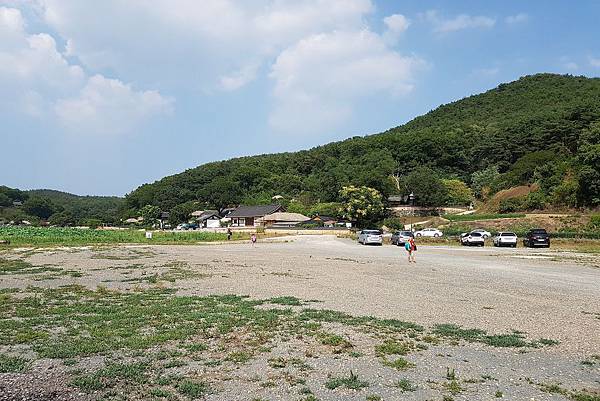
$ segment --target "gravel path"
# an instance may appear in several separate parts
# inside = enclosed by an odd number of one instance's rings
[[[1,275],[0,288],[55,287],[67,284],[80,284],[94,289],[100,284],[112,289],[129,290],[158,285],[147,278],[168,274],[180,268],[176,281],[161,281],[161,285],[174,286],[180,295],[238,294],[263,299],[289,295],[312,301],[309,307],[330,309],[360,315],[399,319],[431,327],[436,324],[449,323],[485,330],[491,334],[523,331],[529,339],[545,338],[561,341],[558,345],[526,350],[488,347],[482,344],[441,344],[408,356],[417,367],[401,373],[383,366],[373,350],[379,341],[341,326],[333,331],[343,333],[365,357],[359,359],[319,352],[313,357],[307,356],[311,348],[305,339],[280,343],[269,353],[241,366],[224,365],[216,369],[223,377],[216,381],[215,372],[190,360],[180,373],[195,369],[214,383],[218,391],[207,399],[221,401],[262,399],[277,400],[298,400],[298,385],[284,383],[283,371],[268,367],[267,359],[276,356],[303,358],[314,368],[313,373],[291,372],[298,377],[303,377],[320,400],[364,400],[367,394],[379,394],[385,399],[438,400],[447,392],[445,375],[449,366],[458,371],[463,390],[452,397],[456,400],[489,400],[500,389],[504,398],[514,400],[566,400],[564,396],[540,391],[539,383],[560,383],[567,388],[600,391],[600,361],[585,367],[580,362],[600,353],[600,273],[598,255],[545,250],[419,246],[416,264],[408,264],[403,248],[392,246],[373,247],[357,245],[354,241],[327,236],[299,236],[266,240],[253,247],[247,243],[183,246],[124,246],[69,248],[44,251],[10,251],[9,257],[21,257],[36,266],[60,266],[63,270],[80,274],[49,273],[47,280],[39,275]],[[46,360],[38,360],[29,374],[0,374],[0,400],[83,399],[83,395],[66,386],[65,366]],[[329,375],[345,375],[350,370],[359,371],[371,384],[368,390],[328,390],[322,385]],[[404,393],[393,385],[400,378],[407,378],[418,386],[415,392]],[[264,387],[269,382],[279,383],[276,387]],[[74,368],[89,368],[80,364]]]

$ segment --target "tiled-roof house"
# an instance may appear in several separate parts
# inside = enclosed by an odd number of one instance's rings
[[[246,227],[259,226],[261,222],[258,220],[265,216],[273,213],[282,211],[285,209],[280,205],[260,205],[256,206],[240,206],[226,216],[231,219],[231,227]]]

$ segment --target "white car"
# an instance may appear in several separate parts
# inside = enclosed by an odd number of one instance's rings
[[[360,230],[358,237],[358,243],[365,245],[370,244],[383,245],[383,234],[381,230]]]
[[[490,232],[480,228],[481,229],[475,229],[471,231],[471,233],[475,232],[479,232],[484,238],[485,239],[489,238],[493,235]]]
[[[493,244],[498,247],[505,246],[516,247],[517,245],[517,236],[515,233],[511,232],[499,232],[493,239]]]
[[[485,239],[483,235],[479,232],[471,232],[469,233],[462,233],[460,236],[460,241],[463,246],[473,246],[471,245],[480,246],[484,246],[485,242]]]
[[[434,228],[426,228],[415,232],[415,236],[418,237],[442,237],[443,233],[439,230]]]

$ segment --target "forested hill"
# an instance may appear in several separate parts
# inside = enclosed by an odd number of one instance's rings
[[[101,222],[114,224],[119,222],[123,212],[124,199],[119,197],[99,196],[81,196],[54,190],[43,189],[22,191],[18,189],[0,186],[0,225],[4,222],[27,220],[35,224],[48,220],[50,224],[61,225],[76,225],[80,224],[93,225]]]
[[[370,186],[386,195],[411,191],[417,172],[447,179],[459,179],[474,189],[478,197],[512,186],[536,182],[540,184],[540,195],[544,203],[563,204],[567,206],[594,206],[600,202],[600,79],[549,74],[538,74],[500,85],[495,89],[442,106],[403,125],[378,134],[335,142],[304,151],[247,157],[209,163],[140,187],[126,196],[127,208],[138,209],[150,203],[167,211],[184,202],[199,201],[215,208],[242,203],[268,203],[274,195],[297,199],[305,204],[337,201],[340,188],[349,184]],[[416,198],[425,203],[427,190]],[[482,183],[486,184],[486,193],[482,193]]]

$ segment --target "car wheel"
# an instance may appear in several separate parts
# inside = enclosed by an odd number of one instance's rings
[[[416,234],[417,237],[421,237],[423,235],[419,233]]]
[[[436,238],[440,236],[436,233],[435,235],[434,233],[434,237],[436,237]]]

